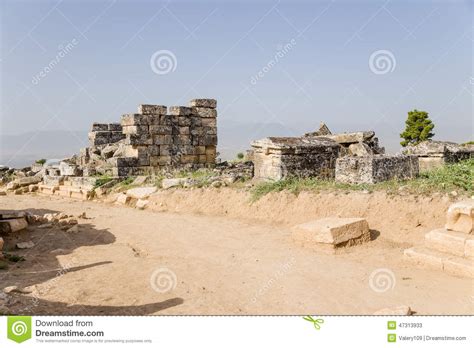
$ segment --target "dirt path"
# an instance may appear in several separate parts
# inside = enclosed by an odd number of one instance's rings
[[[382,229],[379,238],[365,245],[352,248],[339,255],[327,255],[300,248],[291,242],[289,229],[283,225],[270,226],[228,218],[153,212],[92,202],[82,202],[62,198],[26,195],[0,197],[0,209],[28,209],[59,212],[77,215],[84,211],[90,219],[81,221],[80,233],[68,233],[55,229],[34,229],[19,234],[18,240],[32,240],[37,244],[34,248],[14,253],[25,254],[26,260],[7,270],[0,270],[0,287],[15,285],[32,289],[32,294],[14,294],[16,302],[10,307],[15,313],[56,314],[115,314],[120,315],[171,314],[371,314],[379,309],[403,304],[408,305],[419,314],[474,314],[473,280],[458,278],[434,271],[419,270],[402,262],[403,241],[384,240]],[[370,274],[379,269],[389,269],[395,275],[389,290],[377,293],[369,285]],[[166,292],[155,291],[168,287],[163,277],[151,282],[154,272],[159,270],[173,282],[176,275],[175,287]],[[8,241],[10,247],[15,241]]]

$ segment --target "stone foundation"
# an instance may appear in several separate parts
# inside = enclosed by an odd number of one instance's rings
[[[405,180],[415,178],[419,172],[418,157],[410,156],[400,156],[374,155],[376,156],[357,157],[345,156],[337,159],[336,164],[335,177],[337,182],[355,184],[372,184],[383,181],[394,179]]]
[[[107,124],[94,123],[89,134],[90,147],[81,150],[77,163],[83,170],[83,175],[106,174],[121,177],[133,175],[143,175],[157,173],[163,169],[196,168],[214,165],[216,161],[217,131],[217,120],[216,101],[212,99],[195,99],[190,101],[190,106],[172,106],[168,107],[161,105],[139,105],[138,113],[122,115],[120,124],[115,123]]]
[[[271,180],[280,180],[289,176],[305,177],[334,178],[335,172],[335,165],[339,152],[339,145],[334,141],[319,137],[303,138],[277,137],[270,137],[252,142],[252,149],[251,158],[254,163],[254,176],[256,179]]]
[[[408,146],[403,151],[404,154],[416,156],[419,160],[420,171],[426,171],[435,169],[443,166],[446,164],[454,163],[471,158],[474,158],[474,145],[460,145],[452,142],[438,141],[425,141],[415,146]]]

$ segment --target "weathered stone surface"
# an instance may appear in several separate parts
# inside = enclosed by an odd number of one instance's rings
[[[20,242],[16,244],[16,247],[19,249],[29,249],[34,247],[35,246],[34,242],[30,241],[26,241],[28,242]]]
[[[447,163],[455,163],[465,159],[474,158],[474,145],[461,145],[453,142],[428,140],[420,143],[414,146],[408,146],[402,150],[404,154],[414,155],[418,157],[420,162],[420,170],[429,170],[437,168]]]
[[[214,165],[216,160],[217,130],[215,118],[218,112],[215,110],[216,100],[195,100],[192,107],[177,106],[170,107],[167,115],[165,106],[157,105],[140,105],[138,114],[126,114],[122,116],[120,124],[103,124],[94,127],[90,134],[91,146],[82,150],[77,159],[77,164],[85,176],[100,174],[116,176],[145,175],[156,173],[163,169],[192,168],[199,168],[210,164]],[[202,157],[197,157],[197,147],[214,147],[214,153],[201,153]],[[134,158],[135,162],[120,160],[115,161],[114,158]],[[202,118],[206,118],[203,123]]]
[[[135,205],[137,209],[144,209],[148,206],[149,202],[148,200],[144,199],[139,199],[136,204],[137,205]]]
[[[370,156],[374,154],[371,148],[366,144],[362,142],[360,142],[356,143],[350,144],[348,148],[350,155],[355,156],[363,157],[366,156]]]
[[[289,176],[304,177],[334,178],[334,170],[340,147],[336,142],[324,138],[312,137],[295,138],[285,137],[270,137],[252,142],[252,150],[251,158],[255,166],[255,178],[266,180],[280,180]]]
[[[4,241],[2,237],[0,237],[0,254],[2,252],[4,244]]]
[[[142,185],[150,178],[147,176],[137,176],[132,183],[132,185]]]
[[[116,203],[121,204],[127,204],[131,199],[132,198],[124,193],[123,193],[117,196]]]
[[[217,113],[216,109],[211,108],[199,107],[193,107],[192,109],[192,113],[196,115],[198,115],[204,118],[213,118],[217,117]]]
[[[425,244],[428,248],[442,252],[448,253],[459,256],[465,256],[465,246],[468,235],[462,233],[449,231],[445,229],[438,229],[428,232],[425,236]]]
[[[307,137],[322,136],[330,135],[332,134],[330,130],[324,122],[321,122],[318,130],[314,132],[307,133],[303,136]]]
[[[63,176],[75,176],[80,174],[79,170],[77,165],[73,164],[63,161],[61,161],[59,165],[60,175]]]
[[[165,189],[181,186],[186,184],[189,180],[190,179],[184,178],[172,178],[168,179],[163,179],[162,182],[162,188]]]
[[[376,156],[356,157],[345,156],[337,159],[336,164],[335,175],[336,181],[343,183],[360,184],[364,183],[371,184],[393,179],[404,180],[411,179],[417,176],[419,173],[418,159],[413,156],[402,156],[374,155]]]
[[[19,188],[27,186],[41,182],[41,177],[32,176],[30,177],[25,177],[16,179],[10,182],[6,185],[7,190],[15,190]]]
[[[404,258],[410,262],[412,262],[421,267],[435,269],[439,270],[443,270],[443,262],[447,259],[448,255],[447,254],[435,251],[432,251],[422,247],[413,247],[404,251]]]
[[[129,189],[126,193],[129,197],[137,199],[144,199],[148,197],[152,194],[157,191],[157,188],[154,186],[150,187],[141,187]]]
[[[410,307],[405,305],[404,305],[399,306],[386,308],[384,308],[373,313],[373,315],[397,316],[408,316],[412,314],[411,308]]]
[[[28,225],[27,220],[23,217],[21,218],[16,218],[0,220],[0,233],[3,234],[13,233],[24,229],[28,227]]]
[[[163,105],[158,105],[141,104],[138,108],[138,112],[139,114],[148,115],[162,115],[166,114],[167,110],[167,107]]]
[[[366,220],[362,218],[335,218],[331,217],[317,220],[294,226],[292,235],[294,240],[302,243],[305,245],[310,245],[316,243],[338,245],[347,241],[359,238],[365,235],[369,236],[370,233],[368,224]]]
[[[216,108],[217,104],[217,101],[214,99],[192,99],[190,102],[190,107],[199,107],[212,108]]]
[[[191,115],[193,109],[191,107],[177,106],[170,106],[168,110],[168,114],[171,115],[187,116]]]
[[[364,131],[362,132],[345,133],[333,134],[325,135],[324,137],[335,141],[340,144],[350,144],[362,142],[366,141],[374,137],[376,132],[372,131]]]
[[[446,228],[449,230],[467,233],[473,233],[474,229],[474,199],[464,201],[455,203],[450,206],[447,213],[447,219]]]

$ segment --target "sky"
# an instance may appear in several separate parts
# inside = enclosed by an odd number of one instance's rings
[[[223,154],[244,149],[250,140],[272,135],[296,136],[315,129],[323,120],[333,132],[375,130],[382,144],[391,152],[397,152],[408,111],[415,109],[427,111],[435,124],[435,139],[465,142],[474,138],[473,103],[473,9],[471,1],[194,1],[133,1],[129,0],[85,1],[21,1],[1,0],[1,73],[0,164],[12,163],[23,155],[38,156],[42,144],[54,146],[56,155],[87,145],[87,132],[93,122],[118,122],[121,114],[135,112],[138,104],[186,105],[193,98],[215,98],[218,102],[219,149]]]

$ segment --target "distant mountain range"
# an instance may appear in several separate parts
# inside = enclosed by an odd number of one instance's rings
[[[0,165],[19,168],[28,166],[37,160],[42,158],[51,159],[57,159],[66,158],[78,153],[80,148],[88,146],[87,131],[66,131],[59,130],[55,131],[48,131],[28,132],[16,135],[0,135]],[[219,141],[218,150],[222,159],[226,160],[235,158],[237,152],[244,152],[249,149],[251,141],[269,136],[296,136],[304,133],[277,123],[248,123],[228,122],[224,125],[219,125],[218,132]]]

